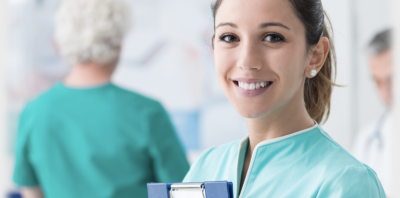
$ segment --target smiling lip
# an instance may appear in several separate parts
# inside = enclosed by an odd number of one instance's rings
[[[262,94],[268,90],[269,88],[273,83],[273,81],[264,80],[258,79],[246,79],[242,78],[240,79],[236,79],[232,80],[232,82],[234,85],[237,92],[241,95],[245,97],[255,97]]]

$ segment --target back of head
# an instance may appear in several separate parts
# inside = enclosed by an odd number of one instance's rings
[[[391,48],[392,42],[392,30],[390,29],[388,29],[381,32],[376,35],[375,36],[369,44],[368,49],[370,55],[378,55],[387,50]]]
[[[123,39],[131,25],[131,12],[127,3],[123,0],[64,0],[61,5],[56,17],[56,33],[55,38],[61,54],[66,61],[73,65],[94,62],[101,65],[106,65],[118,59],[121,45]]]

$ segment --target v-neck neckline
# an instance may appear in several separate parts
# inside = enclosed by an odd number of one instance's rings
[[[263,146],[271,144],[277,142],[286,140],[291,138],[311,131],[319,126],[317,122],[315,121],[313,122],[315,123],[312,127],[296,132],[283,136],[276,138],[263,141],[257,144],[252,154],[249,167],[247,171],[245,179],[242,187],[240,186],[244,164],[246,154],[248,149],[249,143],[249,135],[246,135],[241,141],[239,145],[238,154],[236,179],[237,185],[236,183],[237,188],[236,193],[237,198],[241,198],[242,195],[248,182],[248,177],[254,162],[256,154],[259,148]]]

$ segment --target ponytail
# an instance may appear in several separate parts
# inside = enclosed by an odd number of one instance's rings
[[[330,48],[326,60],[323,66],[317,75],[313,78],[306,78],[305,83],[304,91],[304,95],[305,105],[309,115],[313,119],[318,123],[325,123],[329,116],[330,112],[331,102],[331,98],[333,87],[338,85],[334,83],[336,76],[336,66],[337,62],[335,49],[332,38],[325,22],[323,32],[323,36],[329,39]],[[331,23],[328,17],[326,16],[328,23],[331,28]]]

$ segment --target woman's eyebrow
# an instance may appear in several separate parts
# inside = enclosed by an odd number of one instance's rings
[[[259,29],[263,29],[271,26],[277,26],[282,27],[286,29],[291,30],[290,28],[280,23],[274,22],[267,22],[269,23],[264,23],[259,26]]]
[[[238,28],[238,26],[236,24],[228,22],[225,22],[218,24],[215,29],[219,28],[217,27],[226,26],[231,26],[233,28]]]

